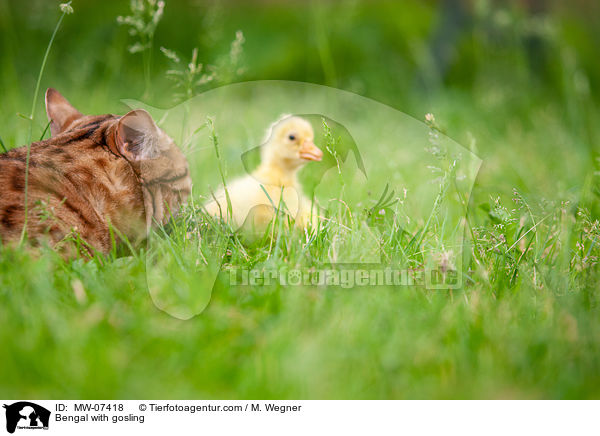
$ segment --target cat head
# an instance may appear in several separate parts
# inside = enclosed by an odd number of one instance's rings
[[[82,114],[76,109],[57,91],[51,88],[46,91],[46,108],[52,136],[67,134],[80,129],[91,129],[104,132],[104,134],[95,136],[97,141],[102,141],[111,151],[129,162],[142,187],[146,217],[147,229],[153,222],[165,224],[187,199],[191,192],[192,183],[187,160],[175,143],[163,130],[158,127],[148,112],[140,109],[131,111],[122,116],[110,115],[91,116]]]

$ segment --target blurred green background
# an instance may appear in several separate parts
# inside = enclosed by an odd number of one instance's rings
[[[166,71],[175,67],[159,48],[174,50],[185,67],[196,47],[199,64],[225,66],[238,29],[245,39],[237,70],[220,69],[216,79],[195,89],[195,93],[235,81],[273,79],[305,81],[341,88],[382,102],[421,120],[433,112],[442,131],[484,159],[469,204],[473,225],[495,230],[502,219],[493,205],[504,204],[518,226],[521,212],[513,203],[516,188],[539,218],[548,206],[557,212],[556,228],[569,230],[559,256],[541,266],[525,257],[527,268],[515,283],[502,256],[493,257],[500,242],[491,239],[483,257],[490,263],[473,267],[469,289],[451,295],[421,290],[322,290],[261,288],[243,292],[217,283],[209,309],[200,317],[184,323],[157,311],[147,296],[134,291],[144,286],[143,262],[126,257],[107,264],[62,263],[54,258],[32,259],[20,251],[0,250],[0,361],[0,397],[140,398],[144,397],[405,398],[595,398],[600,392],[600,313],[598,308],[597,221],[600,211],[598,181],[600,70],[600,2],[588,0],[567,2],[534,0],[358,1],[166,1],[163,18],[157,25],[147,72],[142,54],[127,51],[135,41],[116,18],[130,14],[129,1],[74,1],[55,38],[42,81],[42,88],[55,87],[84,113],[124,113],[126,97],[165,109],[177,103],[176,90]],[[26,144],[29,121],[18,114],[28,114],[45,48],[60,15],[59,2],[0,0],[0,137],[7,148]],[[36,110],[33,138],[39,138],[47,125],[41,95]],[[88,293],[83,301],[72,293],[82,283]],[[580,227],[578,206],[590,212]]]
[[[130,54],[126,48],[134,43],[125,26],[118,25],[115,17],[129,15],[129,2],[111,0],[104,2],[74,2],[75,15],[67,16],[56,38],[42,82],[42,89],[51,86],[60,90],[83,112],[122,112],[121,98],[141,99],[153,106],[168,107],[174,103],[172,82],[165,75],[172,65],[159,48],[174,49],[186,63],[197,46],[200,64],[217,64],[227,53],[237,30],[242,30],[245,38],[241,62],[244,72],[234,80],[275,79],[306,81],[342,88],[380,101],[421,120],[426,112],[433,112],[451,137],[466,145],[475,137],[479,155],[486,160],[481,182],[491,170],[507,182],[533,187],[546,194],[568,189],[581,180],[581,168],[592,169],[599,135],[595,125],[600,75],[598,55],[600,5],[596,2],[580,0],[574,2],[528,1],[495,2],[487,0],[431,2],[411,1],[334,1],[316,2],[288,1],[174,1],[168,2],[154,38],[151,67],[152,92],[145,95],[142,54]],[[27,122],[16,115],[28,113],[43,53],[60,13],[57,2],[40,0],[23,3],[4,0],[0,4],[2,87],[0,130],[4,142],[12,146],[26,143]],[[524,144],[521,135],[533,129],[544,135],[533,143]],[[45,119],[41,103],[37,109],[37,131],[43,131]],[[545,174],[561,174],[559,178],[545,179]],[[538,156],[554,157],[539,163]],[[215,81],[200,89],[219,85]]]

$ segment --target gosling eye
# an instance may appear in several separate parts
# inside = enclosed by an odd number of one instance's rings
[[[296,138],[297,137],[293,134],[290,134],[288,137],[289,140],[294,141]]]

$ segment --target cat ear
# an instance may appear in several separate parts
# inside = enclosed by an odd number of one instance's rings
[[[73,121],[83,116],[80,112],[73,107],[59,92],[52,88],[48,88],[45,95],[45,102],[47,115],[50,122],[51,136],[55,136],[65,131]]]
[[[142,109],[138,109],[129,112],[120,119],[116,131],[115,142],[120,153],[126,158],[131,161],[138,161],[146,159],[152,159],[160,154],[160,130],[151,117],[148,112]]]

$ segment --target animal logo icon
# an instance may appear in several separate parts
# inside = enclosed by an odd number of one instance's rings
[[[45,408],[32,402],[22,401],[7,405],[2,405],[6,410],[6,428],[9,433],[14,433],[17,428],[22,429],[48,429],[51,412]]]

